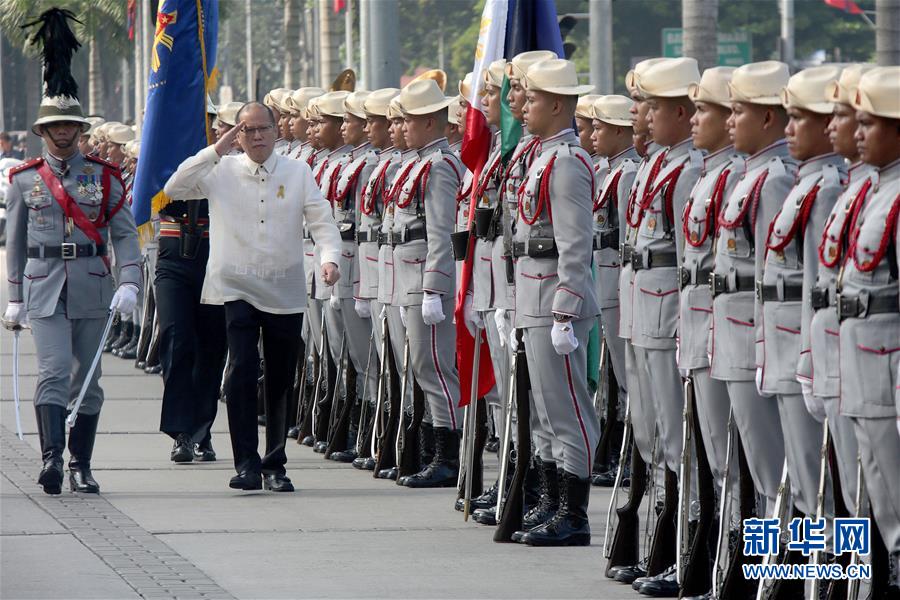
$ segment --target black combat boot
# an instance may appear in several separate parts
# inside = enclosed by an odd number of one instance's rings
[[[113,343],[111,351],[113,355],[118,356],[121,350],[130,342],[134,328],[134,323],[129,321],[123,323],[119,337]]]
[[[460,439],[459,432],[441,427],[433,428],[435,440],[435,454],[433,460],[419,473],[403,478],[400,484],[412,488],[456,487],[459,468],[459,451]]]
[[[138,325],[134,325],[132,335],[130,341],[125,346],[121,348],[117,355],[121,358],[131,360],[135,360],[137,356],[137,348],[141,331],[141,327]]]
[[[591,535],[587,512],[591,484],[589,478],[582,478],[560,469],[558,481],[559,489],[559,507],[553,518],[541,525],[528,531],[522,538],[522,542],[531,546],[590,546]]]
[[[114,324],[110,330],[104,343],[103,352],[107,353],[111,352],[114,344],[118,339],[121,334],[122,326],[122,322],[118,319],[116,319]]]
[[[94,415],[78,414],[75,425],[70,430],[68,442],[68,447],[70,455],[69,465],[69,482],[71,491],[85,493],[99,493],[100,487],[96,480],[92,476],[90,463],[99,419],[99,413]]]
[[[421,466],[423,468],[430,464],[434,460],[435,452],[435,438],[433,424],[422,422],[419,429],[419,438]]]
[[[530,530],[539,526],[553,518],[560,506],[560,492],[564,490],[560,489],[556,463],[551,461],[544,461],[536,457],[535,462],[538,467],[536,471],[539,477],[538,500],[532,504],[530,509],[523,517],[523,529],[513,533],[511,539],[515,542],[521,542],[525,534]]]
[[[65,425],[66,413],[65,408],[53,405],[41,405],[35,407],[43,464],[39,477],[38,482],[47,494],[56,495],[60,494],[63,478],[63,453],[65,446]]]

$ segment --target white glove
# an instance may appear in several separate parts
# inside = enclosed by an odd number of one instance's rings
[[[484,329],[484,321],[481,315],[473,309],[473,295],[467,294],[464,301],[464,322],[471,335],[474,337],[477,329]]]
[[[3,317],[3,326],[7,329],[11,331],[21,328],[27,325],[27,312],[24,303],[16,303],[10,302],[7,307]]]
[[[439,294],[435,294],[428,292],[424,292],[422,306],[422,317],[425,324],[429,326],[435,325],[443,321],[445,317],[442,306],[442,298]]]
[[[560,355],[568,355],[579,347],[579,343],[574,333],[574,328],[572,322],[562,322],[554,321],[551,332],[551,340],[555,350]]]
[[[511,330],[510,323],[507,317],[507,309],[497,309],[494,314],[494,318],[497,328],[499,336],[499,340],[501,347],[505,347],[508,342],[509,335]]]
[[[897,423],[898,435],[900,435],[900,418],[898,418],[896,422]]]
[[[763,374],[763,367],[757,367],[755,379],[756,387],[758,394],[763,397],[771,397],[772,394],[762,392]]]
[[[340,299],[333,291],[329,299],[329,304],[332,309],[336,311],[340,311],[342,307],[342,303]]]
[[[371,301],[364,299],[356,299],[354,304],[355,310],[358,315],[362,319],[367,319],[371,318]]]
[[[676,365],[680,364],[680,338],[676,337],[675,339],[676,351],[675,355]]]
[[[131,314],[137,303],[137,297],[138,289],[134,284],[124,283],[118,287],[113,297],[109,309],[117,311],[122,314]]]
[[[808,412],[815,420],[821,423],[825,420],[826,416],[825,407],[823,398],[814,396],[812,389],[813,387],[812,381],[806,378],[796,377],[801,386],[803,398]]]
[[[518,348],[517,330],[514,328],[510,328],[508,339],[508,343],[509,345],[510,351],[514,353],[517,352]]]
[[[401,306],[400,309],[400,314],[401,322],[405,329],[407,326],[407,311],[406,307]]]

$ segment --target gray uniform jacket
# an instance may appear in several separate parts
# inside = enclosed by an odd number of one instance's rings
[[[900,413],[898,403],[898,363],[900,359],[900,312],[894,310],[875,314],[850,310],[848,304],[858,302],[869,307],[892,297],[894,304],[900,292],[897,274],[897,267],[900,257],[900,159],[881,169],[850,236],[850,250],[838,282],[842,300],[843,319],[840,324],[840,340],[841,414],[852,417],[872,418],[897,417]]]
[[[671,147],[652,163],[648,177],[649,184],[632,206],[636,208],[627,214],[630,223],[637,231],[632,267],[634,271],[632,341],[635,346],[654,349],[674,349],[679,309],[679,272],[677,266],[683,245],[682,226],[683,208],[699,176],[703,163],[702,153],[694,148],[690,139]],[[663,263],[667,256],[670,263]]]
[[[845,257],[850,225],[857,206],[865,198],[877,175],[875,168],[863,163],[858,163],[849,169],[849,184],[835,203],[820,236],[818,231],[811,231],[817,242],[819,266],[813,295],[817,298],[816,305],[810,305],[813,313],[807,336],[801,342],[801,349],[809,348],[809,352],[801,352],[797,375],[813,381],[813,392],[817,397],[836,398],[840,395],[839,334],[839,325],[836,307],[837,277]],[[804,295],[804,302],[810,302],[812,298]]]
[[[619,307],[619,287],[620,265],[619,243],[622,225],[625,221],[625,212],[629,193],[632,187],[641,160],[633,146],[608,159],[609,171],[598,186],[593,206],[594,261],[597,296],[600,309]]]
[[[313,173],[320,190],[325,198],[332,202],[332,188],[337,182],[343,168],[350,160],[351,145],[344,145],[332,151],[324,153],[324,157],[317,164]],[[325,300],[330,298],[333,288],[325,284],[322,276],[321,269],[313,269],[315,273],[315,299]],[[317,246],[314,251],[314,265],[320,264],[319,250]]]
[[[737,184],[720,211],[714,275],[721,288],[713,300],[713,315],[711,376],[717,379],[731,381],[754,381],[757,364],[761,366],[763,333],[761,316],[755,300],[755,283],[762,275],[768,225],[774,217],[794,183],[797,163],[787,155],[786,141],[780,140],[747,158]]]
[[[390,182],[389,175],[393,172],[392,165],[399,161],[400,153],[392,147],[377,152],[376,158],[377,163],[364,181],[359,203],[359,215],[358,236],[360,236],[359,249],[359,284],[357,294],[360,299],[378,299],[379,275],[378,270],[379,250],[378,237],[381,231],[385,207],[385,195]]]
[[[502,251],[502,239],[498,237],[490,241],[480,238],[475,241],[475,254],[473,260],[473,275],[472,279],[473,295],[473,309],[479,311],[485,311],[493,309],[494,285],[498,278],[494,274],[494,248],[499,245]],[[487,208],[498,209],[499,197],[499,180],[502,168],[502,163],[500,153],[500,135],[495,133],[493,148],[483,169],[475,191],[478,199],[477,208],[483,209]],[[504,264],[502,260],[495,267],[501,271],[503,286],[500,290],[501,294],[506,294],[506,276]]]
[[[684,209],[683,222],[683,234],[684,240],[681,276],[681,299],[679,315],[679,368],[685,370],[709,368],[708,352],[712,319],[712,298],[709,285],[709,276],[712,272],[715,259],[714,244],[716,237],[718,216],[724,202],[737,184],[745,159],[730,146],[705,157],[703,170]]]
[[[395,211],[392,233],[400,242],[394,249],[394,271],[397,279],[398,305],[403,306],[421,305],[423,291],[450,297],[454,297],[456,286],[456,269],[450,242],[450,234],[454,229],[457,199],[464,169],[456,155],[452,153],[445,138],[441,138],[418,150],[419,159],[403,183],[395,202]],[[414,239],[404,242],[411,236],[419,235],[423,228],[427,239]]]
[[[809,352],[808,341],[801,344],[801,338],[808,339],[812,311],[808,299],[816,278],[819,263],[817,253],[820,236],[826,220],[843,188],[846,172],[843,159],[836,154],[827,154],[806,161],[800,165],[796,182],[769,227],[762,283],[757,301],[762,303],[763,328],[764,334],[762,392],[776,394],[798,394],[802,392],[796,377],[801,354]]]
[[[315,245],[307,229],[304,229],[304,238],[303,242],[304,254],[304,268],[306,280],[307,295],[313,297],[313,282],[315,281],[317,268],[315,249]],[[304,154],[301,149],[301,158],[297,160],[302,160],[308,164],[315,174],[325,153],[314,149],[311,144],[307,144],[302,148],[309,151]]]
[[[361,278],[359,249],[355,233],[360,227],[360,198],[370,174],[378,163],[378,154],[367,141],[352,150],[348,158],[349,162],[344,166],[335,184],[332,202],[335,220],[342,235],[342,247],[339,267],[342,275],[333,291],[342,299],[358,298]],[[349,235],[352,239],[344,239]]]
[[[466,170],[462,178],[462,182],[456,200],[456,214],[455,219],[454,232],[458,232],[466,230],[469,226],[468,217],[472,191],[474,185],[473,174],[470,170]],[[461,279],[464,261],[456,261],[456,284],[458,289],[461,285]]]
[[[591,215],[593,192],[593,171],[589,156],[580,146],[574,130],[567,129],[540,141],[536,156],[529,169],[519,197],[519,214],[514,237],[514,244],[523,244],[526,249],[537,246],[540,240],[552,239],[557,256],[538,257],[523,255],[516,260],[516,327],[552,326],[554,313],[570,316],[575,320],[595,318],[599,313],[591,271],[592,239]]]
[[[521,137],[501,178],[500,186],[503,203],[503,211],[501,215],[502,233],[502,244],[495,244],[493,258],[493,269],[496,284],[498,275],[502,279],[501,283],[506,285],[496,287],[493,302],[494,309],[514,310],[516,306],[514,265],[510,266],[512,260],[512,245],[518,208],[518,191],[535,156],[537,140],[534,136],[527,134]]]
[[[67,260],[56,257],[27,257],[29,247],[40,253],[51,248],[59,252],[63,244],[94,246],[91,239],[75,225],[68,224],[65,213],[37,171],[41,164],[49,165],[54,177],[61,181],[64,189],[76,202],[88,219],[99,220],[104,209],[106,224],[97,227],[105,245],[112,243],[119,275],[118,284],[131,283],[140,289],[142,280],[141,259],[135,223],[131,212],[125,203],[118,169],[98,159],[84,157],[78,153],[63,163],[46,153],[43,158],[30,161],[11,171],[6,198],[8,226],[7,243],[7,271],[10,302],[24,302],[29,319],[52,316],[61,297],[65,292],[66,316],[70,319],[106,318],[114,290],[113,278],[103,257],[89,256]]]
[[[650,143],[647,148],[647,153],[639,165],[625,205],[626,209],[620,224],[620,247],[624,255],[629,249],[635,247],[637,230],[629,225],[626,218],[631,206],[639,199],[647,186],[650,170],[650,166],[666,149],[654,143]],[[620,260],[619,286],[620,306],[619,336],[625,339],[632,339],[633,313],[633,284],[634,272],[627,256],[623,256]]]
[[[387,185],[383,194],[385,205],[384,215],[382,223],[382,236],[388,236],[392,234],[396,211],[395,200],[405,179],[418,160],[418,153],[413,150],[406,150],[398,156],[394,155],[386,177]],[[379,275],[378,300],[383,303],[398,306],[398,289],[394,264],[394,248],[391,243],[380,243],[378,267]]]

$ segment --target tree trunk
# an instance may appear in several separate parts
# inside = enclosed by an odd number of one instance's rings
[[[103,74],[101,64],[101,59],[99,45],[96,39],[92,38],[88,43],[89,49],[89,95],[88,114],[95,115],[103,114]]]
[[[876,0],[876,50],[877,64],[881,66],[889,66],[900,65],[900,0]]]
[[[328,89],[341,70],[341,63],[339,53],[339,49],[341,42],[341,37],[338,25],[338,16],[334,13],[332,0],[319,0],[319,19],[320,77],[323,87]]]
[[[716,66],[718,62],[717,39],[718,0],[682,0],[683,56],[695,58],[698,62],[701,71],[707,68]]]
[[[300,8],[298,0],[285,0],[284,7],[284,47],[285,51],[284,58],[284,86],[290,89],[295,89],[298,85],[297,77],[299,70],[300,44]]]

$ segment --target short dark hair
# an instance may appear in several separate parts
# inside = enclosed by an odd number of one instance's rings
[[[264,109],[269,118],[269,123],[274,126],[276,123],[275,117],[269,107],[258,101],[250,101],[252,102],[245,103],[238,111],[235,117],[235,122],[239,123],[244,113],[251,108],[256,107]]]

